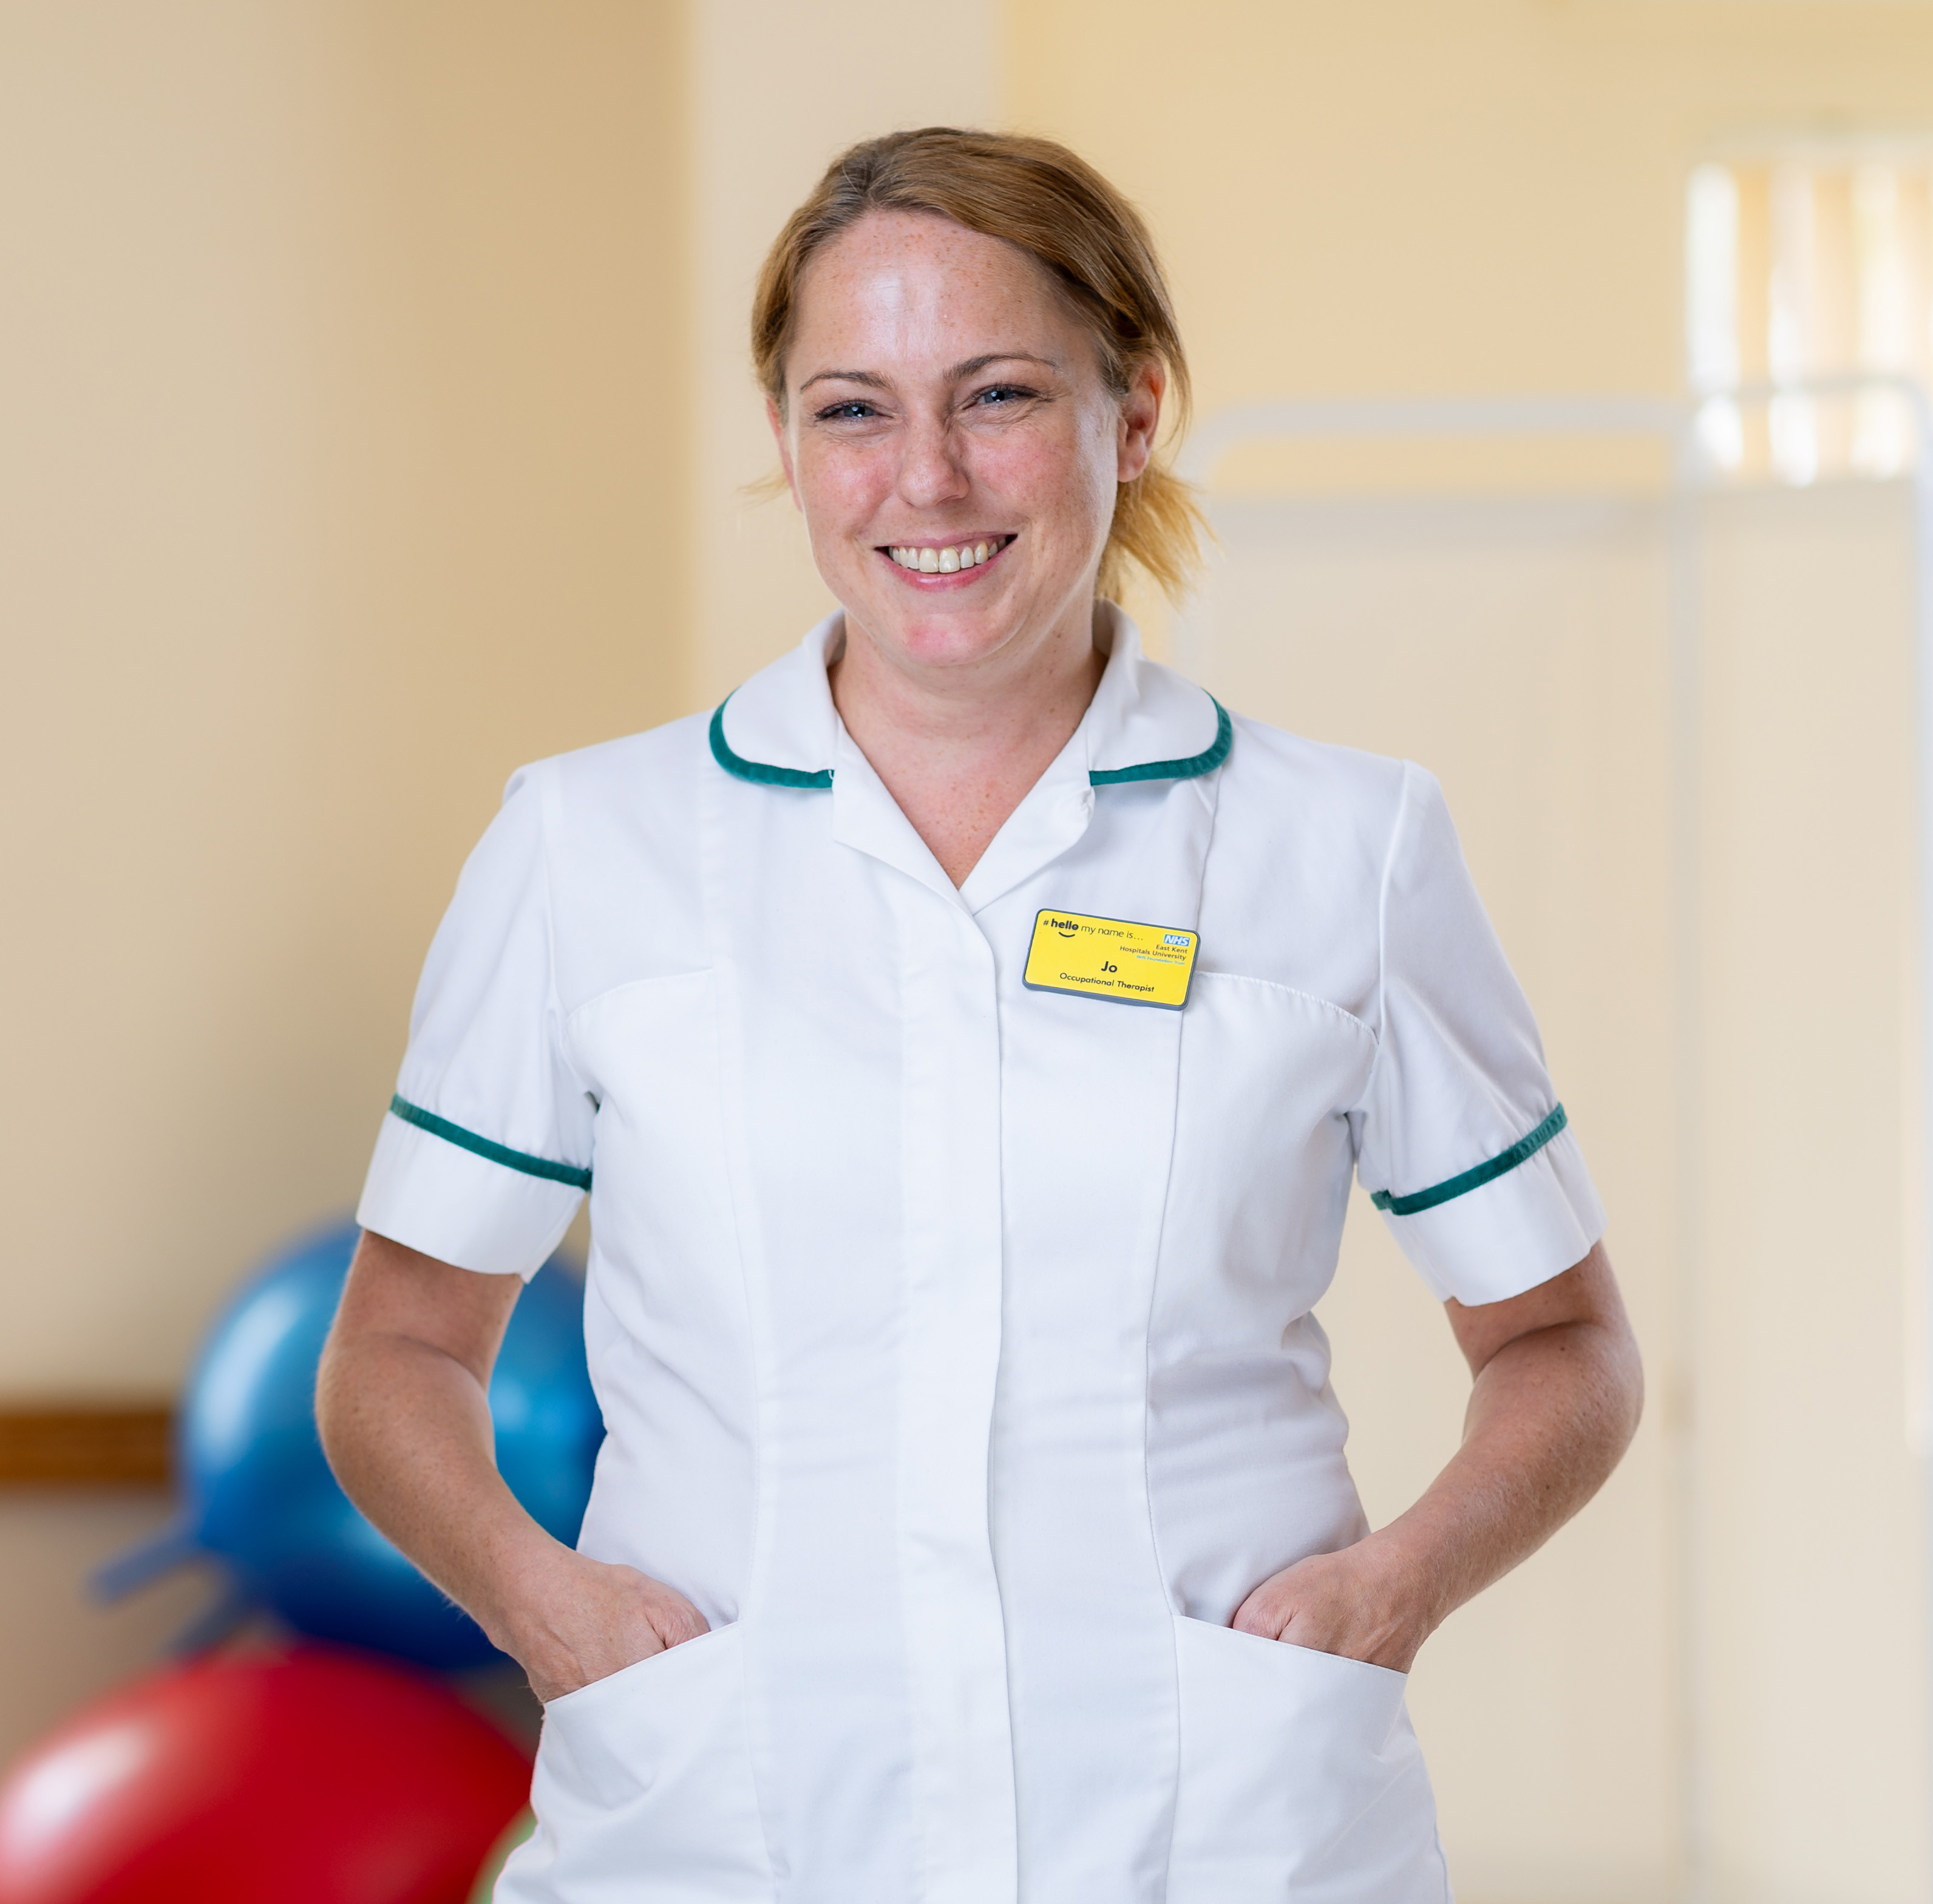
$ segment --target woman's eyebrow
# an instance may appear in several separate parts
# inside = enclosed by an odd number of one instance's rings
[[[873,374],[862,371],[840,369],[822,371],[806,380],[799,387],[801,392],[822,380],[839,380],[855,383],[870,387],[883,390],[888,387],[886,380]]]
[[[992,353],[970,359],[953,367],[948,373],[948,380],[956,381],[973,375],[994,364],[1008,362],[1031,362],[1057,371],[1062,367],[1058,360],[1023,352]]]
[[[1011,362],[1036,363],[1057,371],[1061,367],[1058,360],[1018,351],[987,353],[970,359],[951,367],[947,374],[948,381],[957,381],[971,376],[994,364]],[[873,373],[860,370],[833,369],[814,374],[798,387],[801,393],[822,380],[836,380],[858,384],[867,387],[885,390],[889,387],[887,380]]]

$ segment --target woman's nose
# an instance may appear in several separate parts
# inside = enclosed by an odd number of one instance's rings
[[[934,420],[915,423],[907,435],[898,485],[902,498],[913,507],[926,507],[963,498],[970,486],[951,433],[944,423]]]

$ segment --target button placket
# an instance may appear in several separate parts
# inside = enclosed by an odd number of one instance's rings
[[[902,1141],[905,1237],[900,1505],[902,1592],[911,1678],[915,1800],[926,1904],[990,1904],[1016,1894],[1017,1852],[1004,1625],[988,1524],[988,1451],[1000,1347],[1003,1269],[1000,1132],[1000,1031],[993,952],[964,909],[948,912],[909,888],[902,892],[905,1069]]]

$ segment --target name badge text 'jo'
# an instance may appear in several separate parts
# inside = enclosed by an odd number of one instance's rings
[[[1181,1009],[1187,1002],[1200,937],[1192,931],[1045,909],[1038,913],[1022,980],[1027,988],[1159,1009]]]

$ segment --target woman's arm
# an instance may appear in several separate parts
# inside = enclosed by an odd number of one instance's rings
[[[1271,1577],[1249,1594],[1231,1623],[1240,1630],[1407,1671],[1423,1641],[1451,1613],[1533,1552],[1597,1490],[1620,1458],[1637,1427],[1643,1398],[1641,1361],[1602,1244],[1568,1271],[1515,1298],[1475,1307],[1447,1302],[1450,1324],[1475,1378],[1461,1448],[1420,1499],[1396,1520],[1349,1548],[1309,1558]]]
[[[358,1249],[320,1368],[315,1408],[324,1448],[341,1484],[367,1517],[434,1582],[473,1616],[494,1643],[524,1665],[537,1695],[546,1701],[707,1630],[705,1620],[681,1595],[630,1568],[589,1560],[548,1535],[516,1501],[497,1472],[487,1391],[491,1370],[522,1283],[518,1277],[472,1273],[367,1232]]]

